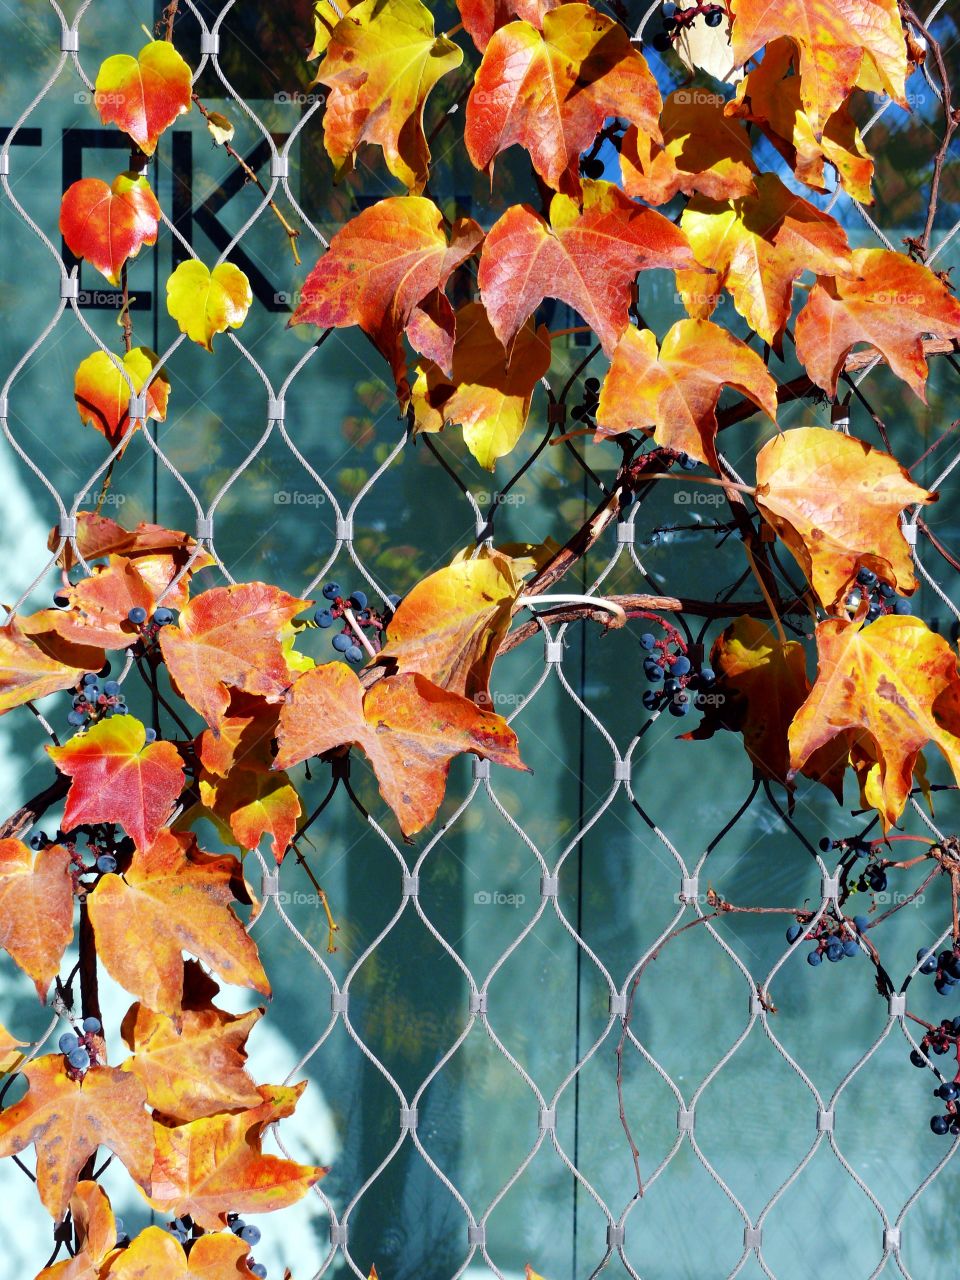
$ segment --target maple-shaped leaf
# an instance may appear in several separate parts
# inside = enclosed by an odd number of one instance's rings
[[[498,650],[510,626],[513,609],[522,588],[522,580],[511,557],[487,548],[474,558],[458,557],[454,562],[423,579],[403,598],[388,624],[387,639],[376,660],[390,674],[418,673],[435,685],[488,707],[491,703],[489,688],[490,672]]]
[[[791,41],[785,38],[768,45],[761,64],[739,84],[735,99],[725,106],[726,115],[755,123],[791,166],[798,179],[820,191],[826,191],[825,166],[828,162],[835,168],[843,189],[863,203],[872,203],[871,187],[874,165],[845,102],[830,116],[819,137],[801,104],[800,78],[795,74],[796,52]]]
[[[546,297],[557,298],[574,308],[595,331],[609,357],[628,322],[635,277],[639,271],[656,267],[697,270],[693,254],[684,234],[661,214],[636,204],[609,182],[583,181],[583,211],[568,195],[556,194],[551,203],[549,224],[527,205],[512,206],[486,235],[478,275],[482,299],[495,333],[508,350],[525,322]]]
[[[542,28],[517,20],[495,32],[487,45],[466,108],[464,138],[470,159],[477,168],[492,173],[494,158],[514,144],[526,148],[537,172],[550,187],[575,195],[579,190],[578,167],[580,155],[591,147],[607,117],[622,117],[659,142],[660,94],[645,60],[621,25],[584,3],[568,3],[543,14]]]
[[[496,461],[514,448],[526,424],[534,388],[549,368],[551,357],[550,334],[545,326],[536,327],[528,320],[517,336],[509,359],[481,304],[470,302],[456,312],[456,335],[450,378],[433,362],[420,363],[412,397],[417,432],[439,431],[447,422],[462,425],[465,443],[481,466],[493,471]]]
[[[329,0],[316,0],[314,7],[314,42],[307,56],[308,60],[314,60],[326,51],[334,31],[343,18],[354,6],[353,0],[335,0],[336,6]]]
[[[34,982],[40,999],[44,1002],[50,982],[58,972],[63,955],[73,936],[73,887],[70,875],[71,864],[68,851],[59,845],[48,845],[35,854],[18,839],[0,839],[0,946]]]
[[[277,863],[281,862],[295,835],[302,808],[299,797],[288,776],[282,771],[267,775],[249,770],[236,769],[225,778],[201,775],[198,784],[201,801],[220,824],[225,824],[236,845],[243,850],[257,849],[264,834],[269,836],[271,851]]]
[[[67,603],[64,607],[42,610],[21,620],[22,631],[35,640],[52,633],[73,644],[97,646],[107,649],[124,649],[134,644],[140,637],[139,629],[128,620],[130,609],[140,607],[152,614],[158,593],[143,577],[139,565],[124,557],[110,556],[106,565],[96,567],[91,575],[60,591]],[[161,586],[172,580],[175,570],[171,562],[169,577]]]
[[[880,249],[860,249],[851,256],[852,275],[818,282],[798,316],[796,327],[797,353],[812,380],[834,396],[845,360],[856,343],[866,342],[883,354],[895,374],[908,384],[918,397],[926,403],[925,385],[928,372],[923,346],[924,335],[960,339],[960,302],[930,269],[898,253]]]
[[[713,280],[681,271],[676,279],[688,313],[697,318],[708,318],[719,301],[721,286],[730,292],[736,309],[763,339],[779,350],[783,331],[790,316],[793,282],[807,269],[827,276],[850,271],[848,243],[844,232],[837,221],[794,194],[771,172],[756,175],[757,196],[719,203],[696,196],[683,212],[680,224],[700,265],[717,273]]]
[[[883,90],[903,107],[908,53],[896,0],[782,0],[774,5],[767,0],[733,0],[732,48],[734,61],[740,66],[762,47],[785,35],[794,41],[799,51],[800,92],[802,104],[817,136],[860,79],[864,69],[876,74]]]
[[[153,40],[142,48],[137,58],[124,54],[113,55],[102,63],[96,78],[94,102],[103,124],[114,123],[147,155],[153,155],[160,134],[181,115],[191,110],[192,80],[190,68],[170,41]]]
[[[78,1247],[74,1256],[53,1264],[38,1275],[35,1280],[99,1280],[102,1268],[110,1261],[110,1255],[115,1251],[118,1236],[115,1219],[109,1199],[98,1183],[91,1181],[79,1181],[76,1186],[69,1205],[72,1225]]]
[[[565,0],[457,0],[457,5],[464,27],[470,35],[479,51],[483,52],[494,32],[515,18],[519,18],[536,28],[542,30],[544,16]]]
[[[331,33],[316,79],[329,89],[323,118],[324,146],[340,177],[353,169],[354,156],[362,142],[381,146],[388,170],[411,191],[422,192],[428,178],[430,151],[422,124],[426,100],[431,90],[444,75],[460,66],[463,56],[460,47],[444,36],[435,35],[433,13],[419,0],[363,0],[351,8]]]
[[[18,1040],[0,1023],[0,1076],[6,1073],[18,1063],[23,1055],[19,1052],[26,1047],[25,1043]],[[2,902],[2,888],[0,888],[0,902]],[[2,850],[0,850],[0,858],[2,858]]]
[[[212,556],[201,548],[191,535],[142,521],[132,530],[128,530],[110,518],[91,511],[78,511],[77,518],[76,545],[81,555],[88,561],[116,554],[136,561],[138,571],[144,579],[156,586],[159,576],[168,584],[180,570],[190,566],[180,585],[186,591],[191,574],[214,563]],[[78,561],[69,540],[60,549],[61,537],[57,527],[50,531],[47,544],[51,552],[60,548],[59,564],[69,571]],[[169,608],[181,608],[186,599],[184,594],[182,602],[172,603],[169,595],[164,598]]]
[[[788,732],[794,716],[810,691],[804,646],[798,641],[782,642],[767,624],[745,615],[726,628],[713,642],[710,665],[718,677],[705,700],[703,720],[694,730],[680,736],[686,740],[705,740],[721,730],[741,733],[746,752],[758,774],[788,787],[790,774]],[[846,764],[846,753],[827,743],[807,761],[802,773],[824,783],[842,802],[843,776]]]
[[[814,751],[839,738],[841,743],[863,733],[870,739],[878,765],[877,787],[881,801],[879,809],[885,829],[896,823],[907,801],[919,752],[930,741],[940,749],[960,783],[960,680],[956,653],[946,639],[931,631],[922,620],[908,616],[887,615],[863,627],[859,622],[831,617],[817,626],[818,674],[813,689],[795,717],[789,735],[792,768],[801,769]]]
[[[170,676],[183,697],[195,708],[215,733],[230,701],[230,689],[242,690],[278,702],[291,680],[280,641],[286,625],[310,603],[264,583],[250,583],[214,588],[193,598],[180,613],[177,626],[165,626],[160,633],[160,646]]]
[[[64,1056],[58,1054],[39,1057],[23,1066],[21,1074],[27,1079],[28,1091],[20,1101],[0,1112],[0,1157],[15,1155],[30,1145],[36,1145],[38,1190],[42,1204],[57,1221],[63,1218],[85,1161],[103,1145],[115,1154],[140,1186],[149,1188],[152,1144],[151,1122],[145,1108],[146,1100],[142,1083],[130,1074],[105,1066],[93,1066],[75,1080],[66,1073]]]
[[[281,769],[335,748],[350,745],[361,749],[372,764],[383,798],[394,813],[405,837],[414,835],[433,819],[443,799],[450,760],[465,751],[511,768],[526,770],[518,754],[516,735],[499,715],[482,710],[464,696],[442,689],[419,674],[403,674],[380,679],[366,693],[355,673],[341,663],[328,663],[305,673],[296,680],[280,716],[277,765]]]
[[[84,178],[73,183],[62,196],[59,227],[67,246],[73,254],[88,261],[114,285],[118,285],[122,267],[129,258],[136,256],[143,244],[151,245],[156,242],[161,209],[146,178],[131,172],[118,174],[111,185],[97,178]]]
[[[910,551],[901,529],[898,512],[910,504],[934,502],[937,497],[913,482],[894,457],[854,437],[825,428],[794,428],[768,442],[757,456],[757,507],[792,553],[825,608],[837,606],[860,568],[867,567],[903,594],[911,594],[917,587]]]
[[[0,629],[0,714],[24,703],[76,685],[85,673],[100,671],[106,659],[104,649],[67,643],[55,635],[32,637],[23,632],[23,619],[13,618]]]
[[[66,831],[81,825],[107,822],[120,824],[140,849],[153,844],[168,818],[184,785],[184,775],[180,753],[171,742],[160,740],[147,743],[145,725],[132,715],[117,715],[100,721],[62,746],[46,748],[59,770],[71,778],[62,825]]]
[[[156,1225],[144,1229],[119,1255],[109,1268],[109,1280],[236,1280],[249,1273],[249,1246],[232,1232],[216,1231],[193,1240],[188,1255],[179,1241],[166,1230]]]
[[[679,320],[668,332],[659,351],[654,333],[629,327],[620,339],[602,387],[597,415],[597,438],[634,429],[650,429],[657,443],[684,452],[720,471],[715,444],[717,429],[716,407],[723,386],[731,386],[776,420],[778,388],[759,355],[725,329],[705,320]]]
[[[122,1021],[121,1035],[133,1054],[122,1065],[123,1070],[132,1072],[144,1083],[148,1104],[172,1123],[186,1122],[221,1112],[246,1109],[258,1105],[261,1099],[245,1069],[247,1036],[263,1013],[262,1007],[237,1016],[213,1006],[182,1011],[179,1028],[172,1018],[155,1012],[141,1003],[133,1004]]]
[[[230,262],[222,262],[211,270],[198,259],[188,259],[181,263],[168,278],[166,284],[167,310],[182,331],[194,342],[212,353],[214,336],[231,328],[242,327],[253,298],[250,282],[244,272]]]
[[[145,347],[135,347],[121,359],[100,350],[85,358],[77,368],[74,381],[74,396],[81,421],[93,427],[104,435],[112,448],[130,431],[129,405],[131,395],[130,384],[137,395],[141,393],[158,359],[155,353]],[[146,388],[146,418],[162,422],[166,416],[170,383],[165,369],[160,368]]]
[[[252,1214],[285,1208],[301,1199],[308,1189],[328,1171],[322,1167],[307,1166],[261,1153],[261,1141],[265,1127],[291,1114],[307,1082],[294,1086],[259,1086],[260,1105],[237,1114],[217,1115],[175,1127],[154,1125],[155,1153],[150,1201],[154,1207],[173,1216],[190,1215],[197,1224],[212,1232],[222,1227],[228,1212]]]
[[[201,960],[228,982],[269,994],[270,988],[255,946],[231,907],[235,901],[249,901],[238,860],[229,855],[210,855],[199,850],[195,836],[163,832],[150,848],[135,850],[130,866],[121,874],[104,874],[88,898],[88,908],[96,936],[98,953],[107,971],[122,986],[150,1008],[170,1016],[179,1016],[184,977],[183,951]]]
[[[441,212],[428,198],[413,196],[388,198],[362,211],[333,236],[330,246],[307,277],[290,324],[310,323],[325,328],[358,325],[390,363],[399,387],[405,379],[402,334],[425,299],[443,290],[453,270],[474,253],[484,237],[481,228],[469,217],[455,222],[448,238]],[[430,356],[448,368],[453,348],[453,330],[450,324],[446,343],[447,359],[439,359],[436,350]]]
[[[681,192],[690,196],[698,193],[713,200],[725,200],[756,194],[753,175],[756,171],[746,127],[725,117],[723,97],[698,89],[675,91],[665,100],[660,118],[663,143],[658,143],[650,134],[631,125],[624,135],[619,152],[624,190],[631,196],[655,205],[663,204]]]

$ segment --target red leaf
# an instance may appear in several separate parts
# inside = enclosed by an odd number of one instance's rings
[[[115,178],[112,187],[102,180],[94,178],[81,179],[71,185],[62,198],[59,223],[61,232],[71,252],[88,261],[115,285],[119,283],[121,268],[128,258],[136,256],[142,244],[152,245],[156,242],[161,209],[145,177],[123,172]]]
[[[142,48],[137,58],[124,54],[112,55],[101,64],[95,83],[95,104],[103,123],[116,123],[146,155],[153,155],[159,135],[182,114],[191,109],[192,81],[190,68],[169,40],[153,40]]]

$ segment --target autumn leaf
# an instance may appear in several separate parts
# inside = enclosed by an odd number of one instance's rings
[[[230,700],[230,689],[242,690],[278,702],[291,682],[281,643],[284,627],[309,604],[265,583],[248,583],[214,588],[193,598],[181,612],[176,626],[165,626],[160,633],[160,646],[168,671],[179,691],[216,733]]]
[[[483,52],[494,32],[514,18],[518,18],[541,30],[545,14],[556,8],[564,0],[457,0],[457,4],[464,27],[470,35],[479,51]]]
[[[79,1181],[70,1200],[71,1222],[79,1248],[75,1255],[45,1268],[35,1280],[99,1280],[102,1268],[116,1248],[117,1239],[116,1222],[109,1199],[99,1184],[93,1181]]]
[[[725,117],[723,97],[698,89],[675,91],[665,100],[660,118],[662,145],[646,132],[632,126],[627,129],[620,148],[620,160],[624,190],[632,197],[657,205],[665,203],[681,192],[690,196],[698,193],[712,200],[734,199],[755,194],[754,174],[756,170],[746,127]]]
[[[146,155],[153,155],[160,134],[181,115],[191,109],[192,81],[190,68],[170,41],[153,40],[142,48],[137,58],[124,54],[113,55],[103,62],[96,77],[94,102],[103,124],[116,123]]]
[[[329,89],[323,118],[324,146],[340,177],[353,169],[354,157],[362,142],[381,146],[388,170],[411,191],[420,194],[428,179],[430,151],[422,124],[428,93],[444,75],[460,66],[463,56],[460,47],[444,36],[435,36],[433,13],[418,0],[360,0],[331,32],[316,79]]]
[[[933,502],[937,497],[913,482],[895,458],[854,437],[824,428],[795,428],[769,441],[757,455],[757,507],[797,560],[822,604],[828,609],[838,606],[860,567],[867,567],[902,594],[910,594],[917,588],[910,551],[900,526],[899,512],[909,504]]]
[[[48,986],[59,970],[63,955],[73,936],[73,889],[70,873],[71,866],[69,853],[60,845],[47,845],[35,854],[18,839],[0,839],[0,946],[34,982],[40,999],[45,1002]]]
[[[718,273],[708,283],[712,293],[705,293],[705,277],[679,272],[676,280],[689,315],[707,319],[717,304],[721,286],[730,292],[736,309],[763,339],[779,350],[783,331],[790,316],[793,283],[806,269],[825,275],[849,272],[849,252],[845,233],[836,221],[790,191],[771,172],[756,176],[757,196],[719,203],[695,197],[684,210],[680,223],[699,264]]]
[[[77,516],[76,545],[87,561],[115,554],[142,561],[138,566],[142,573],[145,567],[143,562],[161,556],[173,559],[178,569],[190,562],[192,573],[213,563],[212,557],[201,549],[197,555],[198,545],[195,538],[183,532],[170,530],[156,524],[141,522],[132,530],[127,530],[110,518],[91,511],[78,511]],[[47,546],[51,550],[56,550],[61,540],[58,528],[54,528],[49,535]],[[68,541],[63,550],[69,553],[64,563],[65,568],[72,568],[77,562]]]
[[[344,16],[354,7],[353,0],[336,0],[336,8],[330,0],[316,0],[314,7],[314,22],[315,32],[313,45],[306,57],[312,61],[324,53],[330,42],[333,32]]]
[[[421,580],[402,600],[388,623],[387,640],[376,660],[390,675],[418,673],[434,685],[488,707],[492,704],[488,684],[494,658],[510,626],[513,608],[522,588],[522,581],[510,557],[485,548],[474,558],[463,557]]]
[[[14,617],[0,629],[0,714],[25,703],[73,686],[87,673],[100,671],[106,659],[103,649],[71,645],[55,636],[30,638],[23,630],[23,620]]]
[[[89,576],[70,586],[59,590],[66,603],[65,607],[42,610],[21,620],[22,631],[36,641],[51,633],[72,644],[94,646],[106,649],[124,649],[134,644],[141,637],[138,628],[128,620],[131,608],[142,607],[151,615],[158,594],[144,578],[138,565],[124,557],[110,556],[106,565],[96,567]],[[172,579],[175,571],[172,564],[167,581]]]
[[[291,1114],[307,1082],[294,1086],[258,1086],[261,1104],[238,1114],[218,1115],[175,1127],[154,1125],[155,1152],[150,1203],[159,1210],[177,1216],[188,1214],[207,1231],[216,1231],[224,1225],[227,1212],[255,1214],[284,1208],[300,1200],[307,1190],[327,1172],[325,1168],[302,1165],[262,1153],[261,1144],[264,1128]]]
[[[621,25],[587,4],[569,3],[542,14],[542,30],[524,21],[513,22],[495,32],[487,45],[467,103],[464,140],[474,167],[493,173],[494,158],[514,144],[528,150],[536,172],[553,188],[575,196],[579,190],[578,168],[580,155],[591,147],[607,117],[622,117],[659,142],[658,116],[662,105],[656,82],[643,57]]]
[[[264,1011],[261,1007],[236,1016],[209,1004],[206,1008],[183,1010],[179,1028],[172,1019],[136,1002],[123,1019],[120,1032],[133,1055],[122,1064],[122,1070],[134,1073],[144,1085],[148,1104],[172,1123],[188,1122],[212,1114],[257,1106],[261,1100],[246,1070],[246,1039]]]
[[[791,766],[800,770],[814,751],[839,738],[841,744],[860,734],[867,735],[876,754],[879,810],[885,829],[896,823],[907,801],[919,752],[930,741],[939,748],[960,783],[960,680],[956,653],[946,640],[930,630],[921,619],[888,614],[865,626],[853,621],[831,617],[817,626],[818,676],[812,690],[794,720],[789,733]]]
[[[330,246],[305,280],[299,303],[289,323],[339,328],[358,325],[390,363],[399,388],[406,382],[402,334],[426,298],[444,289],[452,271],[474,253],[484,237],[481,228],[470,218],[455,222],[448,238],[440,210],[426,197],[390,197],[362,211],[333,236]],[[451,322],[446,337],[446,360],[431,351],[431,357],[447,368],[452,357],[454,335]]]
[[[20,1050],[27,1046],[16,1038],[0,1023],[0,1076],[8,1072],[19,1063],[22,1057]],[[2,859],[2,847],[0,847],[0,859]],[[2,887],[0,887],[0,895],[2,895]]]
[[[511,206],[486,236],[477,279],[494,332],[509,351],[522,326],[546,297],[558,298],[574,308],[594,330],[609,356],[627,325],[635,276],[639,271],[655,267],[697,269],[684,234],[658,212],[640,207],[610,183],[583,181],[583,212],[568,195],[555,194],[550,207],[550,225],[527,205]]]
[[[63,1055],[45,1055],[24,1065],[21,1074],[27,1079],[28,1091],[20,1101],[0,1112],[0,1158],[17,1154],[30,1145],[36,1145],[38,1193],[44,1206],[57,1222],[63,1218],[85,1161],[103,1145],[115,1154],[140,1186],[149,1188],[152,1143],[150,1119],[145,1109],[146,1101],[142,1083],[130,1074],[105,1066],[93,1066],[76,1080],[67,1075]]]
[[[89,915],[95,932],[99,957],[112,977],[151,1009],[173,1016],[179,1015],[184,975],[183,950],[201,960],[228,982],[269,994],[270,990],[255,945],[232,910],[232,903],[246,895],[239,861],[230,855],[210,855],[199,850],[195,836],[164,832],[151,847],[135,851],[129,868],[122,874],[104,874],[88,898]]]
[[[134,393],[141,393],[158,359],[157,355],[145,347],[135,347],[121,359],[100,350],[85,358],[75,371],[74,396],[81,421],[93,427],[105,436],[111,447],[115,447],[130,430],[129,406],[132,384]],[[146,418],[162,422],[166,416],[170,383],[165,369],[160,368],[146,389]]]
[[[63,827],[69,831],[80,825],[107,822],[120,824],[140,849],[153,845],[185,784],[180,753],[172,743],[164,740],[147,743],[145,726],[132,715],[116,715],[100,721],[62,746],[48,746],[47,750],[59,770],[72,779],[64,810]]]
[[[773,5],[767,0],[733,0],[732,42],[734,62],[739,66],[762,47],[783,36],[791,37],[799,50],[800,92],[803,107],[817,136],[865,72],[878,76],[881,89],[903,107],[907,69],[906,45],[896,0],[785,0]]]
[[[776,420],[778,387],[758,354],[726,330],[708,321],[687,319],[677,322],[668,332],[659,351],[653,332],[629,327],[620,339],[602,386],[597,417],[597,438],[635,429],[651,429],[656,443],[678,450],[720,471],[715,442],[718,425],[715,411],[723,386],[731,386]]]
[[[230,262],[221,262],[211,270],[198,259],[188,259],[180,264],[166,280],[167,310],[182,331],[194,342],[212,352],[212,340],[216,334],[241,327],[252,302],[252,290],[246,274]]]
[[[219,1231],[193,1239],[188,1256],[177,1239],[161,1227],[151,1226],[144,1229],[109,1267],[109,1280],[236,1280],[248,1272],[249,1246],[232,1232]]]
[[[960,340],[960,303],[931,270],[901,254],[881,249],[861,249],[851,255],[852,274],[848,277],[819,280],[796,320],[797,353],[812,381],[834,396],[845,360],[857,342],[867,343],[883,354],[895,374],[908,384],[917,396],[926,403],[927,366],[922,341],[927,334]]]
[[[225,778],[201,775],[197,784],[202,803],[229,832],[237,846],[244,851],[258,848],[263,835],[269,835],[271,851],[277,863],[281,862],[295,835],[302,809],[298,794],[285,773],[279,772],[268,775],[248,770],[236,769]]]
[[[80,179],[68,188],[61,201],[59,227],[67,246],[73,254],[88,261],[114,285],[118,285],[122,267],[129,258],[136,256],[143,244],[151,245],[156,242],[161,210],[146,178],[131,172],[118,174],[111,186],[97,178]]]
[[[472,302],[461,307],[456,314],[456,338],[450,379],[433,361],[420,363],[412,397],[417,432],[438,432],[447,422],[462,425],[465,443],[482,467],[493,470],[498,459],[513,450],[526,425],[534,388],[550,366],[551,350],[549,331],[528,321],[519,332],[509,360],[481,304]]]
[[[340,662],[316,667],[298,678],[280,715],[277,767],[282,769],[342,745],[357,746],[370,760],[384,799],[396,816],[405,837],[414,835],[433,819],[443,799],[450,759],[466,751],[508,767],[524,770],[513,731],[499,715],[481,709],[461,695],[443,690],[419,674],[402,674],[381,679],[365,692],[355,673]]]

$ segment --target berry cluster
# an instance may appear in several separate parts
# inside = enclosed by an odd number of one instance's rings
[[[956,942],[952,948],[943,951],[938,955],[928,948],[921,948],[917,953],[917,960],[921,962],[917,972],[925,976],[935,975],[934,986],[938,994],[945,995],[960,983],[960,942]]]
[[[848,610],[855,611],[861,604],[864,598],[870,600],[864,623],[866,625],[887,614],[908,615],[913,611],[910,601],[902,597],[897,597],[894,587],[880,579],[876,573],[863,566],[857,573],[856,585],[847,597],[846,606]]]
[[[838,925],[836,921],[822,917],[813,928],[807,928],[807,923],[812,917],[806,916],[791,924],[786,931],[786,940],[791,945],[801,938],[815,943],[814,949],[807,954],[807,962],[812,966],[819,966],[825,957],[830,963],[836,963],[846,957],[855,957],[860,949],[855,934],[850,931],[849,922],[842,922]],[[852,922],[857,934],[863,934],[870,925],[866,916],[857,915]]]
[[[644,661],[643,672],[651,683],[662,683],[661,688],[645,690],[642,696],[642,705],[646,710],[658,711],[666,705],[673,716],[682,717],[690,712],[696,694],[702,693],[716,681],[715,673],[706,665],[695,671],[687,653],[671,653],[669,640],[657,640],[652,633],[647,632],[640,636],[640,647],[649,654]]]
[[[83,1075],[90,1066],[97,1064],[99,1056],[99,1045],[95,1038],[101,1035],[102,1029],[100,1021],[94,1017],[88,1017],[83,1020],[79,1031],[66,1032],[60,1036],[58,1043],[59,1051],[65,1056],[67,1073],[72,1078]]]
[[[315,611],[313,621],[318,628],[326,630],[343,621],[343,629],[332,637],[333,648],[351,663],[357,664],[364,660],[364,650],[357,642],[356,633],[350,621],[371,633],[371,643],[375,649],[380,649],[382,634],[388,622],[383,614],[369,607],[367,595],[360,589],[344,598],[340,583],[330,581],[323,586],[322,595],[330,604]],[[387,602],[395,609],[400,600],[400,596],[390,595]]]
[[[844,880],[846,884],[846,874],[855,859],[866,858],[868,862],[859,875],[852,891],[882,893],[888,888],[888,878],[884,862],[876,856],[876,844],[858,836],[833,841],[828,837],[823,837],[818,844],[822,852],[838,851],[847,860],[844,869]]]
[[[119,836],[112,824],[98,824],[94,826],[79,826],[68,834],[59,829],[53,840],[42,830],[33,832],[28,844],[36,852],[51,844],[58,844],[69,851],[73,867],[74,892],[81,892],[78,883],[79,877],[96,872],[103,874],[116,873],[119,859],[128,859],[134,851],[134,842],[129,836]],[[87,842],[86,856],[93,857],[93,865],[87,865],[84,854],[76,848],[77,835],[85,835]]]
[[[239,1237],[252,1248],[258,1244],[261,1238],[260,1229],[254,1225],[245,1223],[237,1213],[228,1213],[226,1217],[227,1224],[232,1232]],[[249,1271],[260,1280],[264,1280],[267,1275],[266,1267],[249,1259],[248,1264]]]
[[[582,403],[574,405],[571,409],[571,418],[576,421],[583,422],[592,427],[596,426],[595,417],[599,404],[600,382],[598,378],[591,376],[584,380],[584,397]],[[602,163],[600,169],[602,177]],[[587,172],[588,177],[593,176]]]
[[[930,1066],[929,1057],[931,1053],[942,1056],[952,1048],[960,1060],[960,1017],[952,1019],[943,1019],[938,1027],[931,1027],[920,1042],[920,1047],[911,1051],[910,1060],[914,1066],[921,1069]],[[960,1099],[960,1069],[954,1081],[943,1080],[939,1072],[935,1073],[941,1082],[933,1092],[935,1097],[945,1104],[944,1109],[930,1117],[930,1128],[937,1135],[960,1135],[960,1111],[957,1104]],[[933,954],[922,951],[917,956]]]
[[[659,52],[665,52],[670,49],[674,40],[702,14],[708,27],[715,28],[723,23],[725,15],[724,6],[713,4],[697,4],[683,8],[669,3],[662,6],[662,29],[653,36],[652,45]]]
[[[108,662],[99,673],[87,673],[76,687],[71,710],[67,716],[68,724],[79,728],[116,714],[126,714],[128,710],[119,682],[111,679],[106,679],[101,686],[100,679],[110,674],[111,666]]]

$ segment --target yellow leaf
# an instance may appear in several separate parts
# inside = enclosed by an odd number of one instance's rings
[[[180,264],[168,279],[166,287],[168,312],[177,322],[181,330],[195,342],[212,352],[212,337],[228,328],[240,328],[252,302],[252,292],[248,277],[230,262],[221,263],[211,271],[201,261],[190,259]]]

